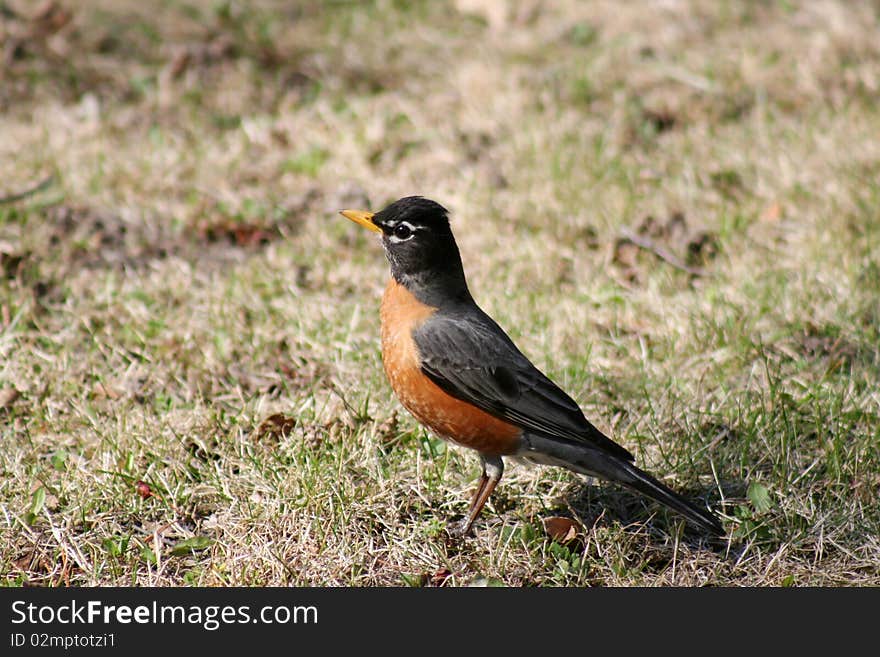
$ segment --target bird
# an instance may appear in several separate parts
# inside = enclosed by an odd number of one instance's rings
[[[380,305],[381,350],[384,372],[399,401],[419,422],[450,443],[477,451],[483,470],[466,515],[460,522],[449,524],[449,535],[459,538],[468,534],[504,474],[504,458],[517,458],[542,465],[557,466],[587,476],[618,483],[668,507],[714,537],[724,536],[724,529],[716,514],[691,502],[634,464],[634,456],[588,421],[578,404],[525,356],[502,328],[477,305],[468,287],[461,256],[449,223],[449,213],[442,205],[419,195],[397,199],[379,212],[351,209],[339,211],[344,217],[379,235],[391,272]]]

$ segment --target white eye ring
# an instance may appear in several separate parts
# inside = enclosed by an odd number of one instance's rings
[[[413,226],[407,222],[401,222],[393,227],[390,237],[389,235],[389,240],[396,243],[407,241],[413,237],[415,233],[415,230]]]

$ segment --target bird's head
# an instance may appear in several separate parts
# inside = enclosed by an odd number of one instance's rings
[[[407,286],[413,293],[426,292],[428,288],[445,287],[451,293],[458,293],[460,286],[466,288],[459,252],[449,224],[448,211],[437,202],[418,196],[411,196],[397,200],[378,212],[359,210],[342,210],[341,215],[381,235],[381,240],[394,277],[399,282]]]

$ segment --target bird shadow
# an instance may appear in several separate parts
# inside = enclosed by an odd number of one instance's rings
[[[720,537],[714,536],[695,526],[674,512],[659,504],[621,486],[589,484],[581,485],[563,498],[565,506],[589,531],[604,528],[620,528],[629,535],[643,537],[647,535],[651,543],[668,543],[670,536],[676,537],[682,543],[692,548],[709,551],[718,555],[735,558],[739,544],[731,537],[732,527],[725,522],[726,535]],[[676,489],[679,493],[688,499],[696,501],[708,498],[714,489],[692,487]],[[728,489],[739,490],[737,485],[722,487],[726,498]]]

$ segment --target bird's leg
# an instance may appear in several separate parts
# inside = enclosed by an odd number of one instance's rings
[[[489,478],[486,472],[486,463],[481,456],[482,473],[471,501],[470,509],[472,509],[477,505],[480,498],[489,481]],[[465,535],[468,531],[472,522],[469,517],[457,522],[450,522],[447,527],[448,534],[454,538],[459,538]]]
[[[450,528],[450,534],[454,537],[460,537],[467,534],[503,475],[504,465],[501,456],[486,456],[480,455],[482,466],[482,474],[476,491],[474,495],[466,518]]]
[[[489,478],[486,472],[485,464],[482,464],[482,473],[478,484],[472,496],[469,509],[474,507],[482,494],[489,480]]]

